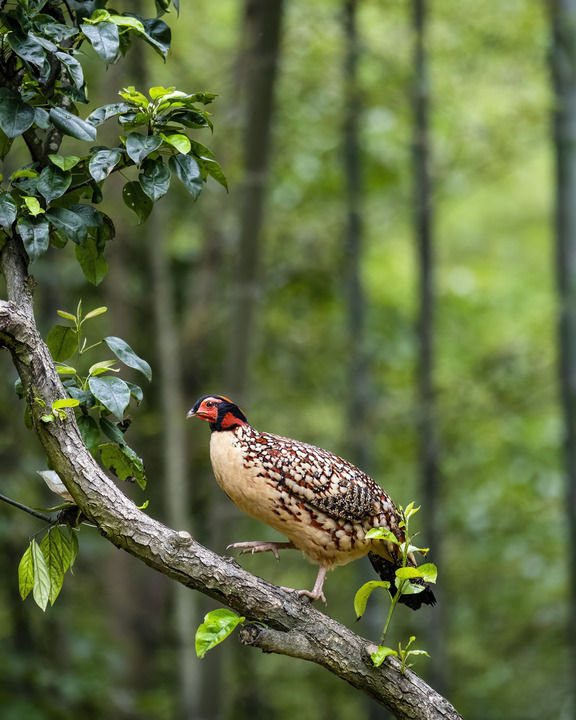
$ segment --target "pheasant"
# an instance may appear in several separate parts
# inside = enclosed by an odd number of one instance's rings
[[[259,431],[252,427],[239,407],[227,398],[219,395],[207,395],[200,397],[187,415],[207,421],[211,427],[210,457],[216,481],[226,494],[242,511],[270,526],[288,538],[288,542],[238,542],[227,546],[245,553],[272,551],[277,558],[280,549],[299,549],[313,562],[320,566],[313,590],[297,590],[300,595],[325,602],[323,586],[327,570],[366,555],[381,578],[390,581],[393,589],[395,570],[402,564],[397,544],[383,540],[365,538],[371,528],[388,528],[401,543],[405,538],[400,516],[389,496],[367,475],[352,464],[330,452],[302,442]],[[423,604],[435,605],[435,596],[426,584],[424,590],[416,594],[402,595],[400,601],[416,610]],[[416,564],[411,556],[409,563]]]

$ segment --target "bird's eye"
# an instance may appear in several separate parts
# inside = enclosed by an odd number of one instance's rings
[[[214,406],[214,402],[209,400],[205,402],[206,407],[212,407]]]

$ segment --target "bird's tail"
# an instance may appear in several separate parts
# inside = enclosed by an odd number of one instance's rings
[[[412,580],[412,583],[424,586],[424,590],[415,594],[403,594],[399,601],[414,610],[418,609],[423,605],[436,605],[436,599],[430,587],[429,583],[417,578]],[[381,556],[374,553],[368,553],[368,557],[373,567],[382,580],[390,582],[390,591],[394,596],[397,591],[395,584],[395,572],[398,566]]]

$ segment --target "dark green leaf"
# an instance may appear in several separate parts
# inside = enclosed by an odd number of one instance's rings
[[[102,430],[109,439],[118,444],[123,445],[125,444],[124,436],[117,424],[111,422],[106,418],[102,417],[100,420],[100,426]]]
[[[31,35],[23,36],[12,32],[7,35],[8,43],[14,52],[23,60],[27,63],[34,66],[42,73],[46,72],[47,68],[49,67],[45,51],[41,44]]]
[[[152,378],[152,372],[149,364],[137,355],[127,343],[119,337],[110,336],[103,339],[119,360],[129,367],[140,371],[150,382]]]
[[[121,445],[110,443],[100,445],[101,458],[103,465],[112,471],[120,480],[135,480],[143,490],[146,485],[143,463],[140,457],[130,448],[126,444]]]
[[[143,392],[141,387],[131,382],[126,381],[129,388],[132,396],[136,401],[138,405],[142,402],[143,398]]]
[[[84,84],[84,77],[82,67],[78,60],[68,53],[64,52],[57,52],[56,55],[61,64],[62,63],[71,79],[74,86],[78,89],[82,88]]]
[[[60,43],[65,40],[67,40],[77,35],[79,31],[75,28],[53,22],[49,22],[43,26],[42,30],[44,35],[52,38],[55,42]]]
[[[141,184],[137,181],[130,181],[124,185],[122,194],[124,203],[136,214],[140,223],[144,222],[150,214],[153,207],[153,202],[146,193],[142,190]]]
[[[83,245],[77,245],[75,248],[75,254],[85,276],[89,282],[96,286],[100,284],[106,275],[108,270],[108,265],[96,239],[91,235],[89,235]]]
[[[354,596],[354,607],[357,619],[360,619],[365,612],[368,599],[373,591],[377,588],[390,589],[390,582],[386,581],[369,581],[361,586]]]
[[[37,219],[27,218],[21,218],[17,224],[17,229],[21,237],[30,260],[33,261],[46,252],[49,246],[49,226],[47,222],[44,218]]]
[[[84,442],[91,453],[95,453],[100,439],[100,430],[95,420],[88,415],[81,415],[78,419],[78,426]]]
[[[91,392],[98,401],[118,418],[122,419],[124,412],[130,401],[130,390],[126,383],[120,378],[111,376],[98,376],[89,378],[88,382]]]
[[[205,172],[211,176],[228,191],[228,184],[224,173],[219,163],[210,158],[202,157],[197,160],[200,166]]]
[[[90,174],[97,183],[105,179],[122,158],[122,151],[118,149],[107,149],[98,151],[91,159],[89,163],[89,170]]]
[[[60,108],[51,108],[50,113],[50,118],[53,124],[64,134],[81,140],[90,141],[94,141],[96,137],[96,130],[94,125],[81,119],[76,115]]]
[[[41,129],[46,130],[50,128],[50,123],[49,114],[44,108],[38,107],[34,107],[35,117],[34,124]]]
[[[128,156],[132,159],[135,164],[139,164],[142,160],[159,147],[162,143],[162,138],[154,135],[150,136],[146,136],[139,133],[131,133],[126,139],[126,149]]]
[[[95,127],[100,125],[108,119],[125,113],[131,110],[132,106],[127,103],[121,102],[102,106],[93,111],[86,119],[86,121]]]
[[[207,651],[211,649],[228,637],[233,630],[240,624],[244,622],[245,618],[238,615],[232,611],[224,608],[212,611],[205,615],[204,621],[198,628],[195,638],[195,645],[196,653],[199,658],[203,658]]]
[[[22,599],[24,600],[32,590],[34,585],[34,567],[32,555],[32,548],[30,544],[21,558],[18,568],[19,590]]]
[[[142,172],[139,176],[139,182],[144,192],[154,201],[156,201],[167,193],[170,186],[171,176],[161,157],[154,159],[147,158],[142,165]]]
[[[78,544],[77,533],[74,529],[67,525],[59,528],[62,546],[62,555],[64,563],[64,567],[65,571],[74,565],[78,552]]]
[[[46,608],[50,598],[50,576],[48,567],[43,552],[34,539],[31,542],[31,549],[34,571],[33,597],[37,605],[44,611]]]
[[[172,172],[174,172],[194,199],[197,199],[203,187],[203,183],[201,173],[197,162],[192,156],[179,154],[171,157],[169,160],[169,166]]]
[[[13,138],[23,133],[31,127],[35,118],[35,111],[33,107],[24,102],[18,97],[2,97],[0,100],[0,127],[8,138]]]
[[[120,46],[118,28],[114,23],[104,21],[95,25],[85,24],[81,26],[81,30],[91,43],[95,51],[106,64],[112,64],[118,59]]]
[[[71,175],[52,165],[49,165],[43,169],[39,177],[36,186],[39,193],[45,198],[48,203],[57,198],[63,196],[70,186],[72,179]]]
[[[103,223],[104,214],[92,206],[85,204],[73,204],[68,208],[73,212],[81,217],[87,228],[97,228],[102,227]]]
[[[6,227],[10,227],[16,219],[17,213],[17,204],[9,193],[0,193],[0,225]]]
[[[171,31],[169,26],[161,20],[157,18],[143,19],[142,21],[145,31],[143,39],[151,45],[165,59],[171,43]]]
[[[12,140],[4,132],[0,127],[0,160],[4,160],[10,149],[12,145]]]
[[[86,239],[87,229],[81,216],[65,208],[50,208],[46,213],[46,217],[51,224],[59,231],[69,238],[74,242],[78,244],[83,244]]]
[[[50,331],[46,339],[46,343],[53,357],[56,362],[63,362],[73,355],[78,350],[78,340],[76,331],[72,327],[60,325],[55,325]]]

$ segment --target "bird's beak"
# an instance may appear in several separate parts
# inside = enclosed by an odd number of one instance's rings
[[[189,419],[196,416],[194,409],[190,409],[192,410],[189,410],[186,416],[187,419]]]

